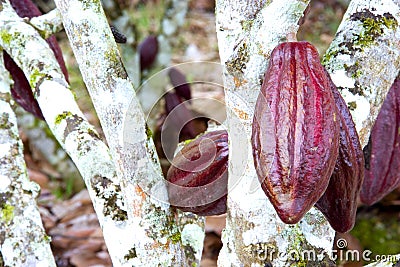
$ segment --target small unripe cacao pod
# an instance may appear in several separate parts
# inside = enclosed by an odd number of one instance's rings
[[[185,145],[177,154],[172,161],[172,164],[167,174],[169,200],[172,206],[176,207],[183,211],[191,212],[196,214],[205,216],[222,214],[226,212],[227,181],[228,173],[227,167],[228,163],[228,135],[226,130],[219,130],[206,133],[198,137]]]
[[[126,43],[127,41],[127,37],[114,26],[112,25],[110,25],[110,28],[113,35],[114,39],[116,42],[117,43]]]
[[[329,78],[320,62],[318,52],[309,42],[287,42],[278,45],[272,52],[261,90],[256,103],[252,127],[252,145],[255,168],[263,189],[283,222],[293,224],[298,222],[304,215],[321,197],[327,188],[338,154],[339,130],[338,113],[330,87]]]

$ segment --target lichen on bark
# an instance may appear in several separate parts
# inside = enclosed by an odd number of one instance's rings
[[[367,144],[371,128],[390,87],[397,75],[400,64],[400,53],[398,44],[400,40],[399,27],[399,5],[391,0],[373,1],[352,0],[345,14],[334,39],[323,58],[323,63],[327,69],[346,102],[350,110],[363,147]]]

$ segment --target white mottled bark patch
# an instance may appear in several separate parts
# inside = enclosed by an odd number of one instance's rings
[[[63,29],[62,21],[60,12],[56,9],[55,9],[45,14],[44,14],[40,16],[34,17],[29,20],[29,23],[40,32],[42,36],[46,39],[51,36],[51,35],[60,31]]]
[[[3,5],[0,17],[0,44],[23,70],[33,88],[43,114],[51,130],[59,142],[75,163],[84,179],[94,205],[111,257],[116,265],[122,265],[128,261],[124,258],[129,252],[129,247],[134,243],[129,236],[136,231],[127,221],[127,211],[114,166],[108,149],[93,128],[87,121],[78,107],[56,60],[51,50],[46,42],[33,27],[26,23],[15,14],[7,0]],[[115,233],[123,233],[119,239]]]
[[[21,131],[26,135],[29,140],[29,144],[43,156],[55,169],[58,173],[63,174],[63,177],[73,177],[80,178],[80,174],[75,165],[68,155],[60,145],[53,135],[51,133],[46,122],[37,118],[33,115],[20,107],[16,107],[14,110],[17,116],[18,126]]]

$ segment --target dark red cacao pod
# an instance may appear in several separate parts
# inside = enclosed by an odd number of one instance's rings
[[[189,84],[186,79],[185,75],[177,69],[175,68],[170,68],[169,72],[168,70],[168,75],[171,83],[174,87],[175,92],[181,97],[187,100],[191,100],[191,89]]]
[[[147,69],[148,68],[152,65],[156,58],[158,51],[158,44],[157,37],[152,35],[151,35],[147,37],[139,44],[138,49],[139,54],[140,58],[140,62],[141,70]]]
[[[227,167],[228,165],[228,135],[226,130],[220,130],[207,133],[186,144],[174,158],[171,166],[167,173],[168,189],[169,198],[171,205],[178,208],[183,211],[191,212],[199,215],[206,216],[222,214],[226,212],[227,179],[228,175]]]
[[[381,108],[371,132],[369,143],[364,150],[366,157],[366,167],[364,180],[360,196],[362,202],[368,205],[371,205],[377,202],[400,185],[400,97],[400,78],[397,77],[390,89]]]
[[[327,188],[338,154],[339,130],[338,114],[325,68],[320,64],[318,52],[309,42],[287,42],[277,46],[272,52],[268,68],[265,74],[264,81],[256,103],[253,121],[251,138],[255,168],[263,189],[283,222],[291,224],[297,223],[304,215],[321,197]]]
[[[42,113],[36,100],[33,95],[32,90],[26,77],[23,72],[8,54],[4,51],[4,60],[6,69],[9,71],[14,81],[14,85],[11,89],[11,93],[16,102],[22,107],[29,112],[33,114],[37,117],[43,119]],[[41,12],[33,2],[29,0],[11,0],[10,2],[12,6],[20,17],[26,17],[30,18],[40,16]],[[53,52],[67,81],[68,81],[68,73],[63,59],[62,52],[58,44],[55,36],[51,36],[46,40]]]
[[[355,223],[357,208],[357,199],[359,195],[364,176],[364,158],[363,153],[356,129],[350,112],[347,107],[346,103],[331,80],[331,88],[339,114],[340,129],[339,142],[339,153],[333,173],[330,179],[328,187],[323,195],[315,205],[325,216],[334,230],[343,233],[350,231],[353,227]]]

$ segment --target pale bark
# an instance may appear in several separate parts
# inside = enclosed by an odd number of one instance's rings
[[[2,52],[0,52],[0,163],[0,261],[0,265],[5,266],[56,266],[50,246],[50,237],[47,236],[43,226],[38,208],[36,204],[36,198],[41,190],[37,184],[29,180],[23,155],[23,145],[18,135],[17,121],[14,113],[11,107],[12,101],[10,90],[11,81],[9,75],[4,66]]]
[[[33,115],[20,107],[16,107],[15,110],[19,127],[29,140],[29,146],[36,151],[55,169],[58,174],[62,174],[62,177],[71,177],[79,179],[81,176],[74,163],[55,138],[51,132],[46,122],[37,118]]]
[[[400,1],[386,0],[352,0],[337,31],[335,38],[324,56],[324,63],[332,78],[348,105],[357,128],[362,146],[367,144],[371,128],[389,89],[400,70],[400,26]]]
[[[104,105],[98,104],[98,110],[108,141],[111,145],[117,169],[113,165],[109,151],[92,127],[87,122],[73,100],[73,95],[69,92],[68,87],[51,52],[35,30],[14,14],[7,1],[4,5],[1,24],[2,36],[1,44],[24,71],[32,85],[45,118],[56,137],[73,159],[84,178],[100,221],[111,257],[115,266],[150,266],[191,265],[199,262],[202,246],[199,242],[204,234],[201,220],[197,223],[181,216],[177,217],[170,212],[165,189],[163,188],[161,171],[155,155],[154,146],[145,125],[143,114],[134,95],[133,86],[127,78],[109,28],[98,2],[91,4],[70,1],[69,3],[58,3],[61,11],[69,13],[65,8],[72,6],[72,11],[64,22],[67,32],[75,27],[80,29],[82,33],[94,31],[91,35],[83,36],[85,46],[77,48],[81,43],[78,36],[72,36],[72,46],[81,65],[84,78],[95,102],[102,101]],[[125,115],[129,103],[133,128],[128,129],[128,138],[123,134]],[[161,194],[159,199],[147,196],[145,191],[150,190],[151,183],[157,184],[156,193]],[[124,173],[128,173],[129,179],[120,180]],[[137,185],[137,181],[144,181],[142,189]],[[25,50],[18,49],[21,43],[25,46]],[[99,68],[87,73],[92,66]],[[88,20],[93,27],[86,28]],[[78,23],[82,17],[84,25]],[[98,54],[90,52],[95,50]],[[184,223],[178,225],[177,221]],[[120,176],[115,175],[119,171]]]
[[[110,147],[111,153],[78,108],[54,57],[47,44],[34,29],[15,14],[6,0],[0,18],[0,44],[22,68],[29,79],[50,129],[77,165],[87,185],[102,227],[107,245],[115,266],[173,266],[188,265],[197,260],[184,257],[200,250],[202,231],[195,219],[184,216],[175,217],[170,211],[159,165],[143,114],[121,61],[120,56],[98,1],[56,0],[68,35],[83,76],[94,102]],[[301,252],[307,249],[315,250],[323,258],[330,253],[334,234],[321,213],[312,209],[298,225],[286,225],[281,222],[259,186],[253,165],[250,142],[251,126],[255,102],[271,50],[280,42],[284,41],[287,33],[297,31],[297,23],[309,1],[288,1],[282,0],[254,2],[250,1],[221,1],[217,3],[217,27],[221,61],[224,66],[230,149],[228,212],[227,227],[223,234],[224,247],[219,258],[220,266],[263,266],[269,261],[275,266],[285,266],[294,262],[286,252]],[[370,104],[371,120],[353,113],[364,145],[376,114],[391,83],[396,75],[394,68],[399,69],[398,27],[386,26],[376,43],[356,51],[347,58],[343,49],[327,57],[326,64],[337,86],[367,90],[370,94],[354,100],[343,93],[347,102],[355,101],[358,107],[365,108],[365,98]],[[366,52],[378,57],[383,50],[388,56],[382,61],[389,70],[385,71],[378,67],[380,75],[365,75],[378,64],[367,65]],[[375,14],[390,13],[398,21],[398,2],[379,1],[383,3]],[[343,20],[342,32],[351,27],[351,34],[344,34],[345,39],[365,31],[358,21]],[[335,44],[350,43],[347,39],[343,41],[339,32],[328,53],[332,53]],[[44,36],[58,29],[49,26],[43,29]],[[365,1],[352,1],[354,10]],[[349,78],[354,72],[359,85]],[[357,66],[348,70],[349,63]],[[349,9],[347,16],[355,12]],[[278,257],[273,253],[284,253]]]
[[[53,34],[58,32],[62,30],[63,25],[62,24],[61,16],[58,10],[54,8],[54,10],[40,16],[34,17],[29,20],[27,19],[31,25],[39,31],[43,38],[47,39],[49,37]]]
[[[285,41],[287,32],[297,32],[297,22],[309,1],[294,1],[276,0],[269,4],[250,1],[242,2],[220,0],[217,4],[217,31],[221,61],[224,66],[224,72],[230,146],[229,184],[227,226],[223,234],[224,245],[219,260],[219,266],[248,265],[261,266],[273,258],[272,266],[289,266],[292,262],[287,257],[288,252],[295,250],[300,252],[311,249],[321,256],[330,255],[334,233],[321,213],[314,209],[310,210],[299,224],[293,225],[286,225],[281,222],[259,186],[253,165],[250,144],[251,125],[254,106],[268,61],[271,50],[279,43]],[[329,71],[334,73],[333,80],[339,86],[354,87],[354,80],[345,77],[352,75],[341,70],[358,62],[357,68],[350,68],[355,71],[362,70],[357,73],[362,89],[369,91],[366,96],[349,99],[344,93],[346,101],[356,101],[358,108],[364,108],[365,98],[371,106],[354,115],[363,144],[367,141],[369,131],[387,91],[397,74],[399,68],[398,5],[391,1],[353,1],[344,19],[325,61]],[[388,13],[385,18],[395,17],[396,24],[381,28],[382,32],[372,44],[348,55],[346,48],[359,48],[347,43],[351,37],[368,34],[358,21],[353,22],[346,19],[356,10],[361,11],[363,7],[370,8],[374,6],[378,9],[373,13],[378,14]],[[278,257],[271,252],[282,252],[286,254]],[[333,50],[338,42],[341,49]],[[380,22],[389,23],[394,20]],[[370,113],[371,118],[365,118]],[[323,265],[320,261],[317,266]]]

